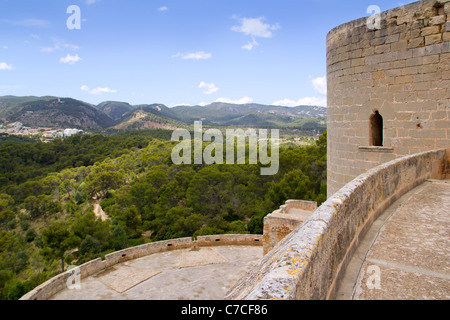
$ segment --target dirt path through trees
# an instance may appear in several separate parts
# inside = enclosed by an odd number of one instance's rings
[[[109,219],[109,217],[102,209],[99,201],[95,201],[93,205],[93,211],[96,217],[100,217],[102,221]]]

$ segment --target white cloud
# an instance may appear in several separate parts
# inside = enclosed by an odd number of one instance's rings
[[[312,80],[312,83],[316,91],[321,95],[327,95],[327,78],[325,77],[319,77]]]
[[[289,99],[285,99],[278,101],[274,102],[273,105],[293,107],[304,105],[320,106],[327,107],[327,77],[318,77],[311,81],[313,86],[315,90],[318,94],[318,96],[306,97],[300,99],[296,101]]]
[[[64,49],[67,49],[73,51],[78,50],[81,48],[79,46],[63,42],[65,41],[63,40],[58,39],[54,39],[52,40],[56,43],[51,47],[43,47],[41,48],[41,52],[46,52],[50,53],[56,51]]]
[[[279,30],[280,26],[278,23],[274,25],[267,24],[263,22],[265,19],[263,16],[258,18],[237,18],[241,25],[231,27],[231,31],[240,32],[253,37],[271,38],[273,35],[272,31]]]
[[[259,45],[257,41],[253,37],[252,41],[247,43],[246,45],[242,46],[242,50],[243,49],[250,51],[254,49],[255,47]]]
[[[15,68],[15,67],[11,65],[4,62],[0,62],[0,70],[14,70]]]
[[[180,57],[185,60],[191,59],[192,60],[204,60],[209,59],[213,56],[212,55],[211,53],[206,53],[202,51],[198,51],[198,52],[184,54],[178,53],[176,55],[172,55],[172,58],[176,58]]]
[[[74,64],[78,62],[84,60],[77,55],[79,54],[77,54],[73,56],[69,54],[67,54],[67,56],[63,58],[60,59],[61,64],[62,63],[69,64]]]
[[[186,103],[176,103],[178,104],[173,104],[169,107],[171,108],[183,106],[190,106],[190,104]]]
[[[91,93],[89,94],[97,95],[105,93],[116,93],[117,91],[118,90],[111,89],[107,87],[101,88],[103,87],[99,87],[94,89],[90,89],[87,85],[83,85],[82,87],[81,85],[81,90],[87,92]]]
[[[62,46],[64,46],[62,47],[70,50],[79,50],[80,48],[79,46],[71,44],[64,43]]]
[[[163,6],[159,8],[158,7],[158,11],[163,12],[168,10],[168,7],[167,6]]]
[[[56,44],[55,46],[51,47],[43,47],[41,48],[41,52],[46,52],[50,53],[60,49],[59,45]]]
[[[219,89],[212,83],[206,83],[202,81],[199,85],[199,88],[206,88],[206,91],[202,92],[205,94],[209,95],[218,91]]]
[[[95,4],[96,3],[100,1],[101,0],[86,0],[86,4],[89,5]]]
[[[288,99],[286,99],[274,102],[273,105],[280,106],[294,107],[303,105],[316,106],[321,106],[326,107],[327,105],[327,98],[325,97],[305,97],[296,101]]]
[[[29,19],[15,20],[3,19],[5,20],[0,20],[0,22],[15,26],[27,27],[31,27],[46,28],[50,26],[50,21],[38,19]]]
[[[254,100],[253,99],[249,97],[245,97],[240,99],[235,100],[226,98],[220,98],[215,101],[216,102],[226,103],[235,104],[245,104],[250,103]]]
[[[2,49],[3,49],[7,50],[8,48],[8,46],[4,45],[3,44]]]

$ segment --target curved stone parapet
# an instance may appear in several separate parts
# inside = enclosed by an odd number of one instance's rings
[[[361,175],[345,186],[316,210],[312,216],[285,238],[256,265],[227,295],[226,299],[333,299],[338,288],[342,275],[358,244],[377,217],[396,200],[404,194],[430,178],[437,179],[445,178],[449,149],[441,149],[408,156],[383,164]]]
[[[262,246],[262,235],[237,235],[227,234],[223,235],[199,236],[195,241],[190,238],[183,238],[157,242],[150,243],[114,252],[105,256],[104,260],[99,258],[86,263],[80,266],[60,274],[44,283],[23,296],[20,300],[46,300],[58,292],[66,288],[68,281],[78,273],[81,279],[86,278],[117,264],[127,261],[136,259],[156,253],[162,252],[200,247],[208,247],[225,245]]]

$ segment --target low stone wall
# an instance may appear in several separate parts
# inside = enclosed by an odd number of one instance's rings
[[[262,235],[236,235],[224,234],[226,235],[202,236],[197,238],[196,242],[200,247],[204,247],[226,245],[232,245],[253,246],[251,245],[259,246],[263,246],[262,239]]]
[[[317,202],[312,201],[298,200],[288,200],[284,205],[280,207],[282,213],[288,212],[292,209],[296,209],[308,211],[315,211],[317,208]]]
[[[58,292],[66,288],[68,282],[75,277],[77,272],[81,279],[91,276],[99,272],[116,264],[146,256],[156,253],[174,250],[193,248],[194,246],[205,247],[224,245],[262,246],[262,235],[232,235],[228,234],[226,235],[202,236],[193,241],[192,238],[183,238],[157,242],[150,243],[122,250],[106,255],[104,260],[99,258],[86,263],[74,269],[62,273],[39,286],[23,296],[20,300],[46,300]]]
[[[284,239],[257,264],[246,276],[242,278],[228,294],[226,299],[315,299],[333,299],[347,265],[360,241],[377,217],[396,200],[407,192],[430,178],[439,179],[445,176],[447,159],[450,149],[443,149],[404,157],[381,165],[361,175],[344,187],[317,209],[311,217]]]
[[[263,246],[263,254],[266,254],[275,247],[278,243],[309,218],[317,208],[317,202],[298,200],[289,200],[277,210],[268,215],[264,219]]]

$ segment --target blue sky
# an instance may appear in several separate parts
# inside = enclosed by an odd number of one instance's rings
[[[333,28],[343,23],[366,16],[369,5],[378,5],[382,11],[415,1],[375,0],[308,0],[66,0],[0,0],[0,95],[50,95],[75,98],[95,104],[105,101],[124,101],[134,104],[162,103],[170,107],[181,104],[200,105],[217,101],[243,103],[247,102],[293,106],[301,104],[326,105],[326,35]],[[68,29],[67,22],[74,12],[66,10],[73,4],[80,8],[80,29]]]

